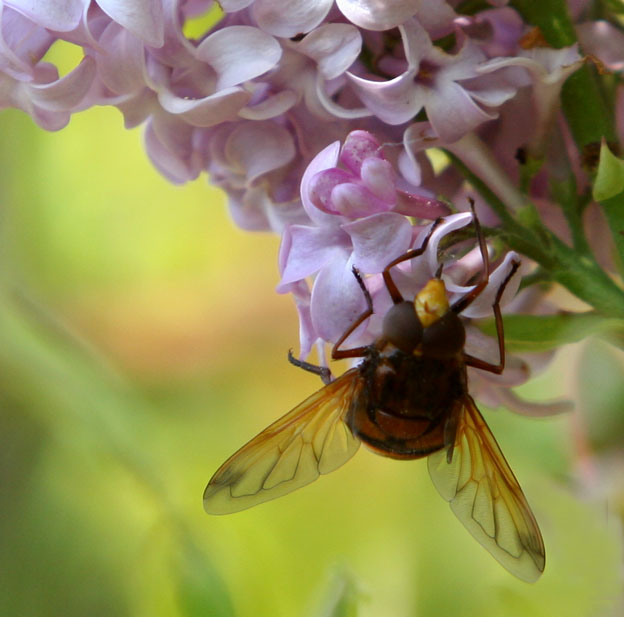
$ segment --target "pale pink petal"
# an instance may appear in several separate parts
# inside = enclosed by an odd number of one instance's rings
[[[282,277],[277,291],[283,291],[285,285],[306,278],[319,270],[336,256],[336,252],[343,254],[347,244],[347,237],[344,231],[338,228],[328,229],[299,225],[291,225],[284,231],[280,253],[280,261],[282,272]]]
[[[292,283],[284,288],[280,293],[291,293],[294,297],[299,319],[300,353],[298,358],[303,359],[309,355],[313,346],[318,340],[318,336],[313,327],[310,311],[311,294],[307,282],[302,280]]]
[[[225,12],[233,12],[245,8],[250,5],[255,1],[253,0],[220,0],[219,4]]]
[[[156,94],[150,90],[145,88],[137,94],[121,102],[117,103],[117,107],[124,117],[124,128],[130,129],[140,125],[148,118],[153,109],[159,107]]]
[[[222,90],[254,78],[272,69],[280,59],[282,52],[280,45],[273,37],[256,28],[249,26],[230,26],[217,31],[208,36],[197,48],[197,58],[210,64],[218,74],[216,90]]]
[[[424,276],[418,277],[426,280],[434,276],[437,271],[439,266],[438,253],[438,247],[440,242],[444,236],[451,232],[466,226],[472,221],[472,213],[460,213],[445,217],[442,223],[438,225],[431,235],[426,252],[423,256],[423,259],[413,260],[414,270],[424,270]],[[429,225],[421,230],[413,245],[416,247],[420,247],[430,231],[432,225]],[[456,291],[456,286],[445,277],[443,270],[442,278],[444,279],[447,289],[451,292]],[[462,286],[461,291],[465,290]]]
[[[146,74],[144,46],[138,38],[117,24],[111,23],[102,34],[100,38],[101,45],[106,48],[106,52],[99,55],[97,59],[99,77],[106,86],[115,93],[120,94],[135,93],[146,86]]]
[[[243,108],[239,112],[239,116],[245,119],[259,121],[275,118],[285,113],[297,103],[299,96],[294,90],[282,90],[276,94],[267,98],[260,102],[255,104],[251,104]]]
[[[400,25],[414,15],[418,9],[421,0],[336,0],[337,6],[349,21],[364,29],[377,31],[388,30]]]
[[[418,22],[422,25],[432,38],[437,39],[451,32],[453,25],[453,20],[458,16],[445,0],[421,0],[417,15]]]
[[[341,227],[350,235],[353,245],[353,264],[362,271],[368,273],[377,273],[382,271],[392,260],[405,252],[409,248],[412,237],[412,226],[404,216],[390,212],[376,214],[345,224]]]
[[[4,7],[0,2],[0,68],[11,76],[19,79],[28,80],[32,79],[33,65],[40,61],[55,39],[48,31],[9,7]]]
[[[335,225],[335,215],[328,214],[318,209],[312,200],[312,182],[317,173],[329,169],[336,167],[340,150],[340,142],[336,141],[326,147],[314,157],[306,169],[301,180],[301,186],[300,193],[303,206],[310,219],[319,224],[324,224]]]
[[[77,27],[81,19],[85,7],[89,5],[89,0],[5,0],[4,4],[15,9],[36,23],[51,30],[56,30],[62,32],[70,31]]]
[[[236,119],[238,111],[248,102],[250,94],[240,88],[235,87],[222,90],[212,95],[198,99],[187,99],[179,97],[166,90],[158,93],[158,99],[163,108],[170,113],[183,117],[186,121],[195,126],[207,127],[214,126],[222,122]]]
[[[242,191],[234,189],[228,191],[228,208],[233,221],[237,226],[246,231],[268,231],[272,229],[268,219],[267,210],[270,205],[266,193],[262,187],[252,187]]]
[[[413,19],[409,19],[399,26],[399,30],[401,34],[406,59],[410,68],[417,69],[422,59],[430,55],[434,51],[434,47],[430,37],[426,30],[424,29],[419,20]],[[438,49],[438,54],[442,51]]]
[[[30,86],[30,100],[36,106],[49,111],[67,111],[75,107],[82,100],[89,90],[96,71],[95,61],[90,57],[85,57],[78,66],[64,77],[52,83],[39,85],[35,84]]]
[[[397,204],[394,206],[393,211],[403,215],[423,219],[433,220],[450,214],[449,206],[445,203],[430,196],[406,192],[398,190],[396,193],[397,197]]]
[[[290,38],[302,33],[309,32],[318,26],[326,16],[333,4],[333,0],[280,0],[276,2],[272,0],[256,0],[253,6],[252,12],[259,26],[267,32],[279,37]]]
[[[361,50],[362,39],[358,29],[349,24],[330,23],[323,25],[309,33],[297,46],[298,50],[317,62],[320,71],[324,78],[331,79],[339,76],[350,67],[357,58]]]
[[[164,42],[164,21],[163,8],[161,0],[96,0],[100,8],[116,22],[150,46],[155,47],[161,47]]]
[[[150,121],[145,128],[144,138],[147,154],[154,165],[167,179],[176,184],[181,184],[189,181],[197,177],[200,170],[193,160],[188,150],[188,143],[190,143],[190,134],[192,127],[185,125],[180,126],[180,122],[175,127],[155,126],[154,122]]]
[[[326,90],[327,81],[323,77],[318,71],[315,86],[315,100],[311,97],[307,97],[307,103],[311,108],[314,113],[314,104],[318,101],[320,110],[315,114],[321,116],[323,110],[335,118],[343,120],[356,120],[374,115],[370,110],[365,107],[346,107],[337,102],[332,98],[332,94]]]
[[[424,101],[420,89],[414,86],[415,73],[407,72],[389,81],[377,82],[362,78],[348,72],[346,74],[359,98],[367,108],[382,121],[392,125],[402,124],[412,119],[422,108]]]
[[[467,91],[472,99],[487,106],[497,107],[514,96],[518,89],[516,85],[506,81],[504,76],[500,72],[494,76],[490,74],[467,80],[462,80],[461,86]]]
[[[347,251],[337,255],[321,269],[315,280],[312,292],[311,307],[311,318],[314,329],[320,337],[326,341],[335,342],[365,309],[365,300],[362,292],[352,272],[352,264]]]
[[[349,173],[339,168],[331,168],[318,173],[310,180],[309,189],[309,195],[310,199],[315,206],[324,212],[332,214],[340,214],[332,201],[332,193],[335,187],[341,184],[353,181],[354,177]]]
[[[351,219],[356,218],[365,217],[375,213],[387,211],[391,209],[392,205],[376,197],[365,187],[358,184],[348,182],[339,184],[331,191],[331,203],[333,208],[342,215]]]
[[[447,143],[453,143],[481,124],[497,117],[497,114],[485,112],[473,101],[466,91],[455,82],[450,81],[437,86],[435,97],[431,96],[426,105],[427,114],[433,127],[443,141]]]
[[[607,22],[603,20],[599,21],[582,23],[576,26],[577,32],[582,48],[586,53],[590,53],[599,58],[602,63],[612,71],[624,71],[624,33],[619,29]]]
[[[244,175],[248,183],[269,172],[285,165],[293,159],[296,153],[293,138],[289,131],[278,125],[268,122],[251,122],[237,126],[232,132],[225,145],[225,154],[229,163],[240,173]],[[262,144],[261,149],[258,144]]]
[[[349,133],[346,138],[340,154],[340,161],[357,176],[361,174],[363,161],[371,157],[375,157],[379,159],[383,159],[380,145],[370,132],[362,130],[354,130]]]
[[[503,282],[510,272],[512,267],[512,262],[520,262],[520,257],[514,252],[508,252],[503,261],[490,275],[488,285],[484,290],[470,306],[464,310],[462,314],[467,317],[471,318],[492,317],[492,307],[499,289]],[[509,281],[502,296],[500,303],[502,308],[516,295],[522,276],[518,270]]]
[[[387,161],[374,157],[369,157],[362,162],[361,177],[365,187],[381,200],[391,205],[396,204],[397,200],[396,190],[395,186],[396,176],[391,164]]]
[[[532,401],[528,401],[520,397],[514,392],[508,388],[498,388],[497,392],[499,399],[501,405],[515,413],[531,417],[544,417],[571,412],[574,408],[574,402],[567,400],[556,400],[544,402]]]

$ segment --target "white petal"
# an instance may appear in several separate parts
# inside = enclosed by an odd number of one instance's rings
[[[159,48],[164,42],[164,18],[161,0],[98,0],[97,5],[116,22],[134,34],[148,45]]]
[[[281,115],[293,107],[297,102],[299,97],[296,92],[289,90],[284,90],[274,95],[267,98],[259,103],[245,107],[239,111],[239,116],[246,119],[259,121],[277,117]]]
[[[54,30],[64,32],[72,30],[77,26],[80,21],[84,8],[89,4],[89,0],[8,0],[4,4],[13,8],[41,26]]]
[[[92,57],[85,57],[82,61],[73,71],[62,78],[50,84],[34,85],[30,86],[30,99],[37,106],[50,111],[65,111],[70,110],[80,102],[89,90],[96,71],[95,62]]]
[[[349,72],[345,73],[358,96],[370,111],[382,121],[392,125],[402,124],[410,120],[422,109],[423,101],[421,94],[422,88],[414,85],[413,80],[414,76],[413,71],[409,71],[391,80],[380,82],[364,79]]]
[[[114,23],[110,23],[100,37],[99,42],[107,51],[98,56],[98,75],[104,84],[116,94],[126,94],[138,92],[146,85],[146,74],[144,46],[139,39],[127,30]]]
[[[400,25],[416,13],[421,0],[336,0],[337,6],[349,21],[362,28],[376,31],[387,30]]]
[[[256,28],[249,26],[230,26],[217,31],[207,37],[197,48],[197,57],[209,63],[219,75],[217,85],[218,90],[225,89],[256,77],[266,72],[274,67],[280,59],[282,52],[280,45],[273,37]]]
[[[366,307],[364,296],[352,272],[352,263],[348,251],[339,253],[321,269],[315,280],[312,292],[311,307],[311,317],[314,328],[320,337],[329,342],[335,342],[349,327]],[[357,333],[364,329],[366,325],[359,327],[353,339],[357,340]],[[346,345],[351,344],[349,338]]]
[[[322,225],[336,226],[341,222],[337,216],[323,212],[316,207],[312,202],[310,198],[310,187],[311,181],[316,174],[327,169],[336,167],[338,160],[341,145],[339,141],[335,141],[325,148],[314,157],[306,169],[302,177],[300,188],[300,193],[303,206],[310,219],[317,224]]]
[[[333,0],[278,0],[256,0],[253,6],[253,14],[259,26],[267,32],[279,37],[290,38],[298,34],[310,32],[322,22],[333,4]]]
[[[226,12],[233,12],[245,8],[251,4],[255,0],[220,0],[219,4],[220,4],[222,9]]]
[[[509,252],[503,261],[490,275],[488,285],[472,304],[462,312],[462,315],[472,318],[488,317],[492,316],[492,307],[500,287],[504,280],[508,275],[511,270],[513,261],[520,261],[519,256],[514,252]],[[514,297],[517,292],[522,276],[518,270],[509,281],[502,296],[500,304],[502,308]]]
[[[234,120],[237,116],[238,111],[249,101],[249,94],[240,88],[230,88],[200,99],[186,99],[178,97],[166,90],[158,93],[158,99],[163,108],[170,113],[182,116],[186,121],[195,126],[208,127],[230,120]]]
[[[362,39],[358,29],[349,24],[330,23],[317,28],[305,37],[297,46],[298,50],[316,61],[323,76],[327,79],[332,79],[338,76],[348,69],[357,58],[361,50]]]
[[[442,238],[449,233],[466,226],[472,221],[472,214],[467,212],[452,215],[445,217],[442,223],[438,225],[430,237],[427,249],[423,256],[425,259],[411,260],[415,266],[417,261],[419,265],[425,262],[427,269],[427,278],[434,276],[439,267],[438,254],[438,246]],[[430,224],[421,231],[414,244],[416,248],[420,247],[430,230],[431,226]],[[459,288],[450,281],[445,278],[443,273],[443,278],[449,293],[459,289],[464,290],[465,288]]]
[[[290,162],[295,155],[295,148],[292,136],[286,129],[270,122],[247,122],[233,130],[225,145],[225,152],[228,162],[243,174],[249,183],[263,174],[283,166]]]
[[[405,252],[409,247],[412,237],[412,226],[404,216],[391,212],[377,214],[343,225],[343,229],[350,235],[353,243],[353,263],[362,271],[368,273],[377,273],[382,271],[392,260]]]

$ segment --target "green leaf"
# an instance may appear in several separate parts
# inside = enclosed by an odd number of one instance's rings
[[[619,266],[621,270],[624,265],[624,160],[618,158],[613,155],[604,139],[601,145],[600,158],[596,177],[593,189],[593,196],[595,200],[600,202],[606,219],[608,223],[619,258]]]
[[[595,182],[593,188],[593,198],[597,201],[603,202],[615,196],[624,191],[624,160],[620,159],[613,155],[603,138],[601,146],[599,163]]]
[[[555,349],[565,344],[577,342],[589,336],[610,334],[610,342],[615,343],[624,337],[624,320],[613,318],[606,318],[594,312],[586,313],[561,313],[553,315],[509,315],[504,317],[505,345],[508,351],[517,352],[539,352]],[[482,331],[492,336],[496,335],[495,321],[491,319],[479,325]]]

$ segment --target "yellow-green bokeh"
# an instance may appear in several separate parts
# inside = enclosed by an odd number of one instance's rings
[[[119,113],[99,107],[79,115],[60,133],[46,134],[18,111],[0,114],[1,159],[0,428],[2,432],[1,577],[0,614],[23,616],[169,616],[309,617],[356,614],[366,617],[515,617],[563,615],[570,617],[611,616],[620,590],[621,540],[618,520],[605,496],[580,495],[573,480],[576,459],[570,418],[528,419],[504,411],[484,412],[527,493],[542,528],[547,548],[547,571],[536,585],[526,585],[506,573],[464,530],[430,484],[425,463],[388,461],[363,450],[343,469],[290,496],[230,517],[208,517],[200,505],[204,485],[220,463],[246,440],[321,385],[316,378],[287,364],[286,351],[298,343],[298,321],[290,298],[276,295],[278,238],[241,232],[229,220],[224,196],[202,179],[183,187],[172,186],[152,168],[142,148],[140,130],[124,131]],[[572,365],[563,359],[524,392],[535,399],[568,394]]]

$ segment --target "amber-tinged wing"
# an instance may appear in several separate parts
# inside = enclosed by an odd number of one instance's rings
[[[208,514],[224,514],[236,512],[284,495],[316,480],[320,474],[326,474],[338,468],[353,456],[359,447],[360,441],[354,437],[344,420],[352,398],[362,385],[358,369],[352,369],[311,396],[259,434],[226,461],[213,476],[204,492],[204,508]]]
[[[470,532],[506,569],[519,578],[528,582],[535,582],[544,570],[545,560],[544,544],[536,520],[516,479],[493,436],[471,397],[466,395],[458,412],[457,429],[452,459],[448,462],[448,448],[428,456],[428,467],[433,483],[444,499],[450,502],[451,509]]]

